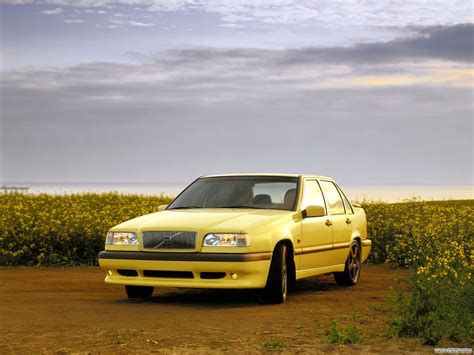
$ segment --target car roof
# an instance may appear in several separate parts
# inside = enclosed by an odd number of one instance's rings
[[[309,174],[286,173],[229,173],[227,174],[223,174],[205,175],[200,177],[205,178],[216,177],[237,176],[271,176],[292,177],[315,178],[320,179],[324,179],[333,180],[332,178],[324,176]]]

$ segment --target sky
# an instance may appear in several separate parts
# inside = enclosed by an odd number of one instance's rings
[[[285,172],[308,173],[330,176],[345,184],[473,184],[474,1],[407,1],[361,0],[333,1],[241,0],[0,0],[0,183],[56,182],[71,183],[183,183],[205,174],[244,172]]]

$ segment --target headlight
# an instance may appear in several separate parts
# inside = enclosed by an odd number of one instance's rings
[[[246,247],[250,246],[251,242],[250,235],[246,234],[242,234],[210,234],[206,235],[203,241],[203,246],[207,247],[208,246],[227,246]]]
[[[138,245],[138,239],[136,234],[135,233],[123,232],[108,232],[106,239],[106,245]]]

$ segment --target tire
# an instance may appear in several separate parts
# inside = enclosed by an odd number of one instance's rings
[[[359,243],[355,239],[351,244],[350,251],[347,259],[345,263],[345,268],[343,272],[334,273],[334,277],[337,284],[343,286],[352,286],[356,285],[360,277],[361,269],[361,251]]]
[[[281,243],[275,249],[273,253],[272,260],[266,285],[263,291],[263,298],[266,303],[279,304],[283,303],[287,300],[288,286],[288,256],[287,247]]]
[[[125,288],[128,298],[149,298],[153,295],[154,287],[148,286],[134,286],[126,285]]]

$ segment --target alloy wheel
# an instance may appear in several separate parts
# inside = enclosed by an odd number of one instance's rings
[[[350,277],[355,284],[359,278],[361,266],[360,255],[360,250],[359,246],[357,242],[354,242],[351,247],[350,251],[349,260],[349,273]]]
[[[288,278],[287,263],[287,252],[285,247],[285,251],[283,256],[282,265],[282,292],[283,300],[285,301],[287,297],[287,288],[288,290],[287,282]]]

